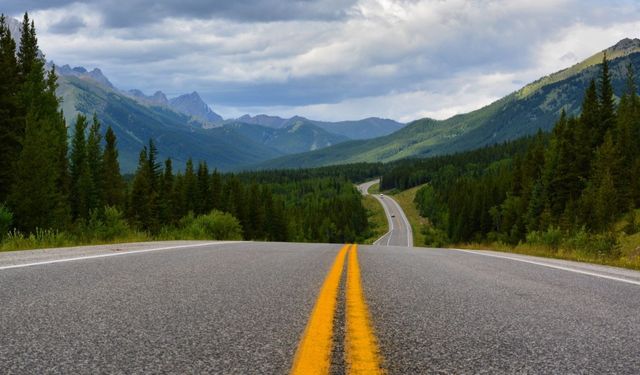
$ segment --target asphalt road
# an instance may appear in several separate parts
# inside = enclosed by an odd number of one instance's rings
[[[230,243],[183,242],[121,245],[0,253],[0,374],[74,373],[171,373],[288,374],[307,325],[321,290],[342,246],[338,244]],[[614,268],[501,253],[384,246],[358,246],[357,257],[351,250],[344,266],[346,277],[335,275],[340,282],[333,340],[332,372],[343,373],[345,364],[338,352],[344,348],[345,304],[348,317],[351,293],[359,298],[351,278],[361,278],[362,289],[382,367],[389,374],[456,373],[523,373],[640,374],[640,272]],[[351,275],[355,259],[359,259],[358,275]]]
[[[375,241],[374,245],[387,246],[400,246],[413,247],[413,236],[411,226],[404,212],[400,206],[390,195],[370,194],[378,200],[383,207],[387,218],[389,231],[379,239]],[[359,185],[358,188],[363,195],[369,195],[368,191],[371,186],[380,181],[375,180]]]

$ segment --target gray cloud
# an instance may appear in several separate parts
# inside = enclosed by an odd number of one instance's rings
[[[6,12],[10,14],[16,14],[26,11],[32,11],[53,9],[72,4],[85,4],[97,10],[103,15],[105,24],[110,27],[133,27],[167,18],[189,18],[202,19],[217,18],[228,19],[241,22],[266,22],[301,19],[306,20],[334,20],[344,18],[348,9],[354,4],[356,0],[205,0],[129,0],[125,1],[117,0],[67,0],[39,1],[35,0],[17,1],[10,0],[4,7]]]
[[[86,26],[85,22],[82,18],[75,16],[71,15],[62,19],[58,22],[50,26],[48,30],[49,32],[59,34],[73,34],[77,32],[82,28]]]
[[[640,5],[634,0],[463,0],[321,0],[179,1],[105,0],[66,2],[55,1],[39,2],[9,0],[6,9],[21,13],[23,4],[40,10],[33,13],[42,46],[48,57],[59,63],[101,68],[116,86],[153,92],[159,89],[175,95],[196,90],[212,105],[227,108],[229,112],[270,108],[288,113],[298,110],[327,118],[339,118],[344,115],[391,115],[403,120],[424,115],[444,116],[481,105],[508,93],[525,83],[570,65],[567,56],[582,59],[626,36],[634,37],[640,25]]]

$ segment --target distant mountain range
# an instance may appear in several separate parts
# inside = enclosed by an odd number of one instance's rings
[[[118,138],[121,165],[124,172],[132,172],[136,167],[140,150],[151,139],[155,141],[161,158],[172,157],[176,168],[182,168],[188,158],[207,161],[210,167],[226,171],[239,169],[281,156],[319,149],[357,138],[389,134],[404,126],[396,121],[371,118],[359,121],[351,121],[334,123],[309,120],[301,117],[286,119],[273,117],[278,126],[256,123],[263,115],[226,120],[212,110],[196,91],[170,99],[160,90],[149,96],[139,90],[124,91],[114,86],[98,67],[91,70],[82,67],[72,67],[68,65],[55,66],[59,77],[58,95],[63,99],[62,108],[71,132],[78,112],[91,117],[95,112],[103,125],[103,131],[108,125],[113,128]],[[21,23],[9,17],[8,23],[15,40],[19,43]],[[49,69],[53,63],[47,63]]]
[[[303,117],[297,116],[287,119],[275,116],[261,115],[254,116],[244,115],[236,120],[240,122],[276,128],[280,128],[289,126],[293,124],[298,124],[306,122],[313,124],[331,133],[338,134],[353,140],[374,138],[387,135],[401,129],[405,125],[392,120],[373,117],[355,121],[326,122],[307,119]]]
[[[345,142],[328,148],[298,155],[286,156],[262,164],[261,168],[312,167],[325,165],[366,161],[371,162],[381,161],[386,162],[405,158],[426,157],[467,150],[518,138],[535,133],[540,129],[547,131],[552,128],[562,109],[573,115],[579,114],[585,90],[591,79],[597,78],[600,70],[599,65],[605,52],[611,61],[610,66],[615,93],[620,94],[625,86],[627,65],[632,64],[636,72],[640,72],[640,39],[624,39],[613,46],[569,68],[542,78],[503,98],[481,109],[465,114],[457,115],[446,120],[422,119],[413,122],[393,134],[369,140]]]
[[[309,120],[298,118],[276,127],[253,124],[237,120],[223,120],[205,104],[197,93],[187,94],[170,100],[161,92],[148,96],[137,90],[123,92],[117,89],[96,69],[89,71],[83,68],[61,67],[60,72],[58,94],[63,99],[62,107],[68,124],[73,124],[78,112],[90,116],[95,112],[102,123],[113,128],[118,138],[121,163],[124,171],[130,172],[135,169],[140,149],[152,138],[156,142],[161,158],[172,157],[177,168],[181,168],[189,157],[206,161],[211,167],[226,171],[239,169],[285,155],[324,148],[350,140],[346,136],[329,132]],[[370,120],[363,120],[360,126],[368,126]]]

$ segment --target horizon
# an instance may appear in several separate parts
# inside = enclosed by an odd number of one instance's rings
[[[640,22],[640,5],[628,0],[610,2],[561,0],[531,5],[520,2],[419,1],[355,0],[346,5],[330,0],[312,3],[295,2],[291,9],[283,9],[270,0],[245,1],[243,6],[191,2],[184,6],[167,2],[146,10],[144,2],[114,8],[108,0],[91,4],[61,0],[48,3],[9,1],[4,7],[8,15],[19,19],[26,9],[36,23],[40,45],[47,59],[57,64],[99,69],[122,91],[137,89],[148,95],[160,90],[170,98],[196,91],[212,109],[226,119],[236,119],[245,114],[290,117],[299,116],[322,121],[344,121],[378,117],[406,123],[426,117],[441,120],[481,108],[540,78],[571,66],[613,45],[623,38],[635,38]],[[428,26],[437,33],[422,32]],[[543,30],[538,36],[527,30]]]

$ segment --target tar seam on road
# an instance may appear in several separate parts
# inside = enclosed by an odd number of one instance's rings
[[[366,303],[360,276],[360,269],[357,254],[357,245],[353,245],[349,253],[346,290],[346,333],[345,342],[348,374],[382,374],[381,363],[378,346],[374,335],[369,312]]]
[[[558,266],[550,264],[528,260],[515,258],[511,257],[484,253],[460,249],[449,249],[461,252],[474,255],[498,258],[527,263],[550,268],[581,274],[626,283],[640,286],[640,281],[636,281],[617,277],[600,274],[592,272],[573,269],[568,267]]]
[[[3,270],[28,267],[42,265],[60,263],[91,259],[110,257],[144,253],[158,251],[185,248],[193,248],[234,243],[238,243],[240,241],[226,241],[224,242],[215,242],[199,244],[173,246],[139,250],[124,252],[93,255],[80,257],[66,258],[47,261],[29,263],[4,266],[0,266],[0,271]]]
[[[339,252],[322,286],[316,303],[314,307],[297,350],[291,371],[291,375],[299,375],[328,374],[330,369],[334,313],[335,315],[339,285],[345,262],[346,254],[350,246],[345,244]]]
[[[339,252],[322,286],[317,300],[299,344],[291,371],[291,375],[329,374],[331,369],[331,360],[333,344],[334,319],[337,306],[338,292],[346,258],[348,253],[348,260],[345,293],[345,321],[346,325],[345,344],[347,374],[384,374],[380,366],[382,362],[380,356],[361,282],[360,271],[357,255],[357,245],[345,245]]]

